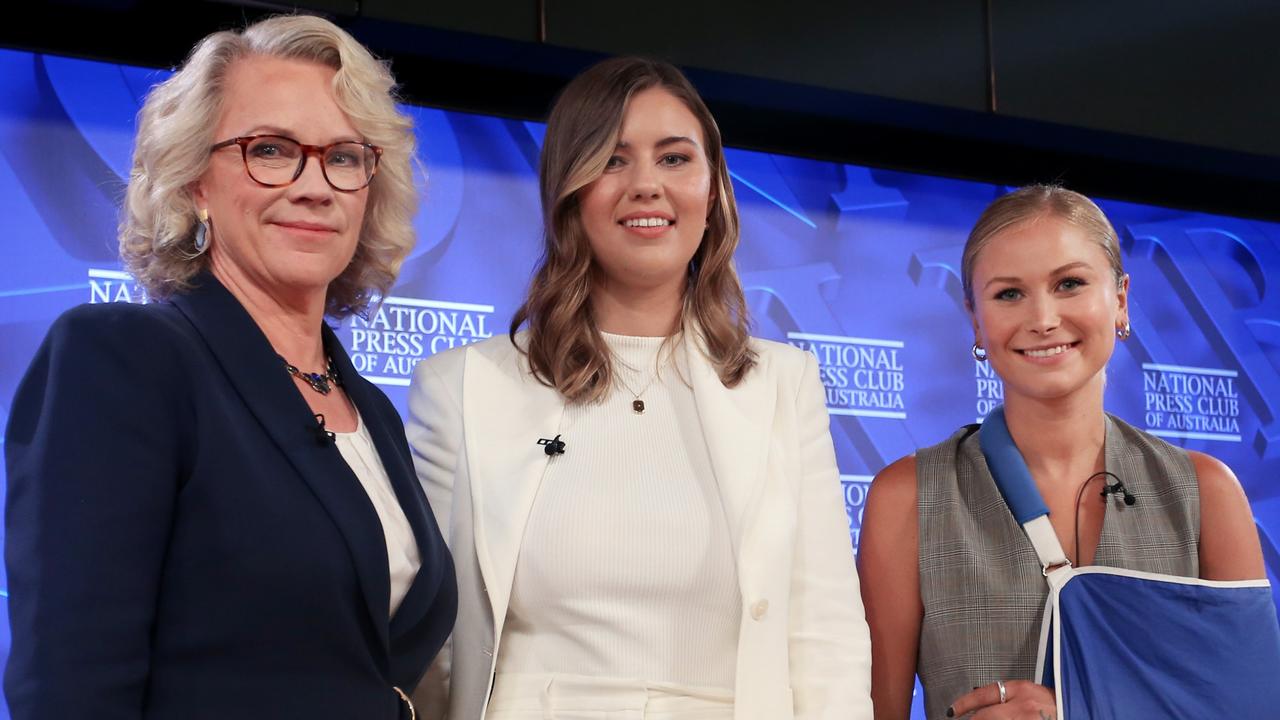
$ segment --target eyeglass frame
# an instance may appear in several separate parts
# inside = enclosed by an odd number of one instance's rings
[[[258,135],[239,136],[213,144],[209,150],[211,154],[221,149],[235,145],[239,146],[246,173],[251,180],[262,186],[272,188],[286,187],[297,181],[305,170],[307,160],[313,154],[318,156],[322,175],[331,188],[339,192],[357,192],[368,187],[377,173],[383,151],[382,147],[367,143],[347,140],[323,145],[311,145],[302,143],[288,136],[273,134],[256,134]],[[299,146],[302,153],[301,158],[292,178],[288,182],[275,184],[263,182],[254,176],[250,168],[247,155],[248,146],[251,142],[264,138],[276,138],[289,141]],[[328,176],[324,161],[325,154],[332,148],[347,144],[353,144],[366,148],[374,153],[374,167],[363,185],[355,189],[338,188]]]

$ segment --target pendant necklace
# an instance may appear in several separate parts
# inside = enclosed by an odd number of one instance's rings
[[[315,391],[323,395],[328,395],[331,391],[333,386],[343,386],[331,356],[327,358],[327,368],[325,373],[306,373],[301,371],[282,356],[279,356],[285,366],[286,371],[294,377],[304,381]]]
[[[645,403],[641,396],[652,386],[659,376],[660,371],[655,371],[640,391],[635,391],[626,381],[620,373],[615,372],[614,375],[617,380],[622,383],[625,389],[633,395],[632,407],[634,414],[644,414],[646,407]],[[626,365],[620,361],[620,364]]]

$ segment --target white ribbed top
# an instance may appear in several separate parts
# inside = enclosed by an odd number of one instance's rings
[[[390,597],[389,616],[393,616],[411,585],[421,565],[418,545],[408,520],[396,496],[387,473],[365,424],[357,411],[357,429],[352,432],[335,432],[335,444],[370,498],[383,529],[387,549],[390,580]]]
[[[560,430],[567,442],[566,452],[549,462],[531,511],[521,547],[497,665],[498,673],[565,673],[596,677],[624,678],[733,689],[741,602],[729,531],[687,374],[667,363],[650,387],[663,338],[604,335],[615,355],[614,369],[647,405],[643,415],[632,411],[633,394],[619,382],[602,403],[567,406]],[[662,350],[662,359],[683,358],[684,353],[670,344]]]

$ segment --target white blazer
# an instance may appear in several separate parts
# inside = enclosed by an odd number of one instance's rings
[[[871,717],[869,633],[862,608],[844,504],[816,360],[811,354],[779,343],[751,340],[760,361],[735,389],[723,386],[698,341],[684,343],[695,401],[732,537],[742,603],[735,680],[735,720],[855,720]],[[447,688],[450,720],[481,720],[485,717],[524,528],[549,458],[536,440],[556,436],[565,406],[560,394],[530,376],[524,358],[505,336],[441,353],[418,363],[410,390],[408,435],[418,475],[455,557],[460,607],[451,643],[415,695],[431,713]]]

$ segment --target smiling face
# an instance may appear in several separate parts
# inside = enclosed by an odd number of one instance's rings
[[[1058,399],[1079,391],[1101,393],[1104,368],[1114,349],[1116,329],[1127,324],[1127,275],[1118,286],[1109,259],[1100,245],[1089,239],[1081,229],[1055,216],[1047,215],[1009,227],[989,239],[974,261],[972,318],[976,340],[987,352],[989,361],[1003,381],[1006,398],[1021,396],[1045,400]]]
[[[355,253],[368,198],[368,187],[351,193],[334,190],[324,178],[317,155],[309,156],[298,180],[284,187],[263,187],[248,176],[239,146],[233,145],[213,152],[206,172],[197,183],[194,195],[198,208],[208,209],[212,235],[210,262],[215,274],[238,285],[249,284],[270,294],[324,293],[330,282],[344,270]],[[335,70],[313,62],[257,56],[235,61],[226,74],[222,113],[213,136],[217,142],[236,137],[265,134],[286,136],[305,144],[324,145],[362,139],[336,101],[331,86]]]
[[[654,87],[635,93],[626,106],[616,148],[603,174],[580,191],[580,218],[603,283],[636,288],[668,288],[683,294],[690,261],[701,243],[710,207],[712,174],[704,151],[704,138],[700,123],[686,105],[664,88]]]

